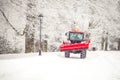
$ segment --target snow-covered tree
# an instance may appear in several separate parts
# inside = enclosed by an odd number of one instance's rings
[[[8,32],[0,35],[6,35],[5,39],[6,39],[11,42],[11,47],[15,49],[17,49],[14,47],[21,48],[25,48],[24,52],[31,52],[38,51],[39,44],[40,44],[39,40],[40,34],[39,36],[40,27],[39,29],[40,24],[39,20],[38,15],[42,13],[44,17],[43,16],[42,29],[42,38],[43,42],[45,40],[48,44],[48,50],[51,51],[58,51],[59,45],[60,45],[63,38],[65,32],[69,31],[71,28],[78,27],[81,31],[90,33],[91,44],[90,48],[95,47],[99,50],[108,50],[119,49],[120,43],[119,39],[120,39],[119,34],[120,36],[120,0],[0,0],[0,19],[1,23],[0,24],[1,32],[2,34],[5,30],[6,31]]]

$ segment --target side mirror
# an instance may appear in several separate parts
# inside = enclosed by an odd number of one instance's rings
[[[87,33],[86,36],[88,39],[90,37],[90,33]]]
[[[69,40],[69,32],[68,32],[66,34],[65,32],[65,36],[67,37],[67,40]]]
[[[65,33],[65,36],[69,35],[67,34],[69,33]]]

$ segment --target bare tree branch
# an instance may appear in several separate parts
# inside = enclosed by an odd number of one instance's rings
[[[14,0],[10,0],[11,3],[23,9],[25,9],[25,8],[26,7],[22,6],[22,2],[17,0],[16,1],[16,3]],[[27,10],[25,10],[25,11],[26,11]]]
[[[4,12],[4,10],[3,12],[0,8],[0,11],[7,22],[10,26],[17,34],[18,35],[23,36],[25,34],[26,30],[27,27],[25,27],[22,34],[19,32],[17,32],[19,31],[15,29],[15,28],[10,22]]]
[[[18,6],[23,7],[21,6],[22,2],[18,1],[16,2],[12,0],[10,0],[11,2],[12,3]]]

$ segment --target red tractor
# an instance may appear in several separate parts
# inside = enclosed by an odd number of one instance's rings
[[[64,40],[61,46],[60,44],[60,51],[64,51],[65,53],[65,57],[69,58],[70,57],[70,53],[79,54],[80,54],[80,57],[81,59],[86,58],[86,51],[89,47],[89,45],[90,41],[88,36],[90,35],[83,33],[85,32],[80,32],[79,30],[75,29],[73,30],[72,30],[68,32],[65,34],[67,36],[67,40],[65,43]]]

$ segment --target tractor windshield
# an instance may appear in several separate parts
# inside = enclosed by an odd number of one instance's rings
[[[70,40],[75,41],[82,41],[83,39],[83,34],[82,33],[70,32],[69,36]]]

